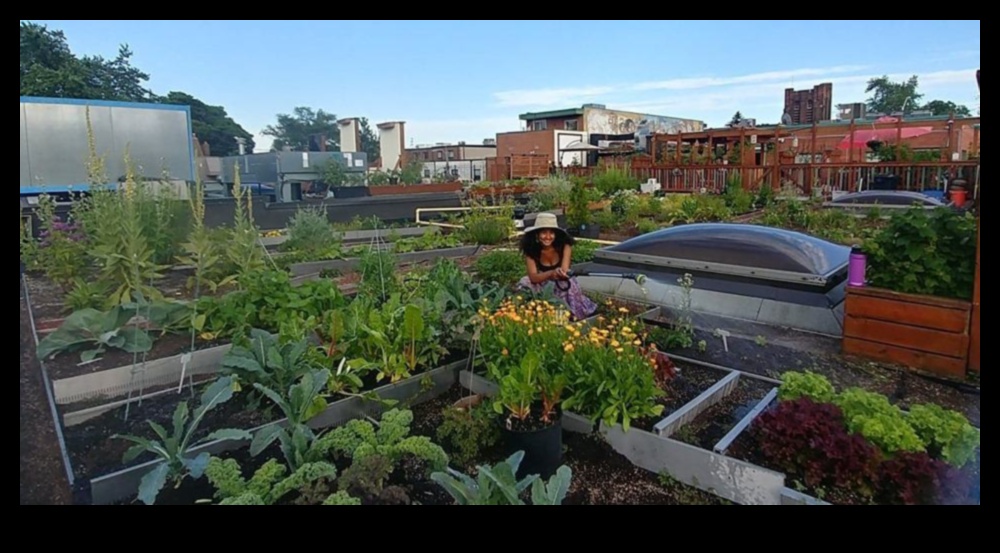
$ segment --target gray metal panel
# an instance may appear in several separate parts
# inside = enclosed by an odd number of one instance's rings
[[[27,103],[25,107],[28,151],[30,155],[31,181],[21,185],[30,186],[62,186],[87,183],[87,170],[88,140],[85,106],[65,104],[43,104]],[[116,167],[121,167],[121,155],[114,150],[111,108],[100,106],[90,106],[90,117],[98,153],[105,156],[108,176],[115,175]]]
[[[21,104],[19,107],[20,119],[20,179],[19,177],[20,186],[31,186],[31,178],[30,163],[27,136],[26,124],[25,105]]]
[[[708,223],[672,227],[637,237],[598,253],[598,258],[611,259],[616,253],[675,261],[664,265],[681,266],[690,269],[717,267],[746,268],[742,272],[809,275],[827,278],[847,266],[850,249],[802,233],[756,225]]]
[[[190,144],[191,138],[188,132],[187,114],[183,111],[115,107],[111,109],[117,156],[123,158],[127,147],[140,175],[148,177],[160,177],[166,169],[170,179],[195,180],[191,170]],[[124,174],[123,170],[119,173],[111,173],[111,178],[116,179]]]

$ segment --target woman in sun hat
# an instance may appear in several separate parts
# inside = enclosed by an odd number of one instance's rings
[[[552,285],[555,296],[566,303],[574,317],[579,320],[587,318],[595,313],[598,306],[585,296],[577,281],[570,276],[572,250],[575,240],[563,229],[559,227],[556,215],[549,213],[543,213],[538,215],[534,226],[526,230],[521,240],[521,252],[525,257],[527,276],[520,281],[519,286],[537,293]]]

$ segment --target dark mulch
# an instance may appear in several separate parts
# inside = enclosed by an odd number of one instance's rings
[[[655,425],[693,400],[727,375],[726,371],[676,363],[678,372],[676,376],[661,386],[667,394],[657,400],[657,404],[665,406],[662,415],[654,417],[649,417],[632,421],[632,426],[652,433]]]
[[[712,452],[715,445],[747,415],[754,409],[775,385],[748,377],[741,377],[735,390],[701,414],[693,421],[685,425],[674,434],[671,438]]]
[[[72,503],[72,497],[65,470],[47,395],[44,390],[41,369],[35,355],[35,345],[23,289],[20,296],[20,376],[19,380],[20,398],[20,505],[67,505]]]
[[[619,454],[598,435],[583,435],[563,431],[564,461],[573,471],[573,483],[564,505],[679,505],[702,504],[709,505],[726,504],[726,502],[712,495],[649,472],[635,466],[626,458]],[[457,384],[446,394],[433,401],[414,407],[414,417],[413,434],[435,438],[437,428],[443,420],[442,411],[470,393]],[[482,458],[476,465],[494,464],[505,459],[507,454],[501,445],[481,453]],[[442,444],[448,452],[448,444]]]

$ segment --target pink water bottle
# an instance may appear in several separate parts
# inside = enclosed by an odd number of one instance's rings
[[[848,280],[849,287],[864,287],[866,284],[866,271],[867,257],[859,246],[854,246],[849,257]]]

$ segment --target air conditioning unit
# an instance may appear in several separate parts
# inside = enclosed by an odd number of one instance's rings
[[[496,139],[483,139],[483,144],[487,146],[496,146]]]

